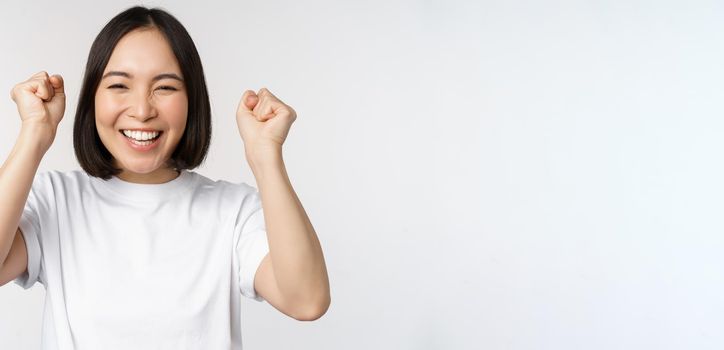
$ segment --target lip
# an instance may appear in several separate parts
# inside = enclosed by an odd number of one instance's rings
[[[126,129],[122,128],[118,130],[121,132],[124,130],[132,131],[151,132],[161,132],[161,131],[156,129],[140,128],[130,128]]]
[[[153,143],[145,146],[135,144],[119,130],[119,136],[124,139],[124,142],[133,149],[140,152],[147,152],[152,150],[157,147],[165,133],[160,131],[160,135],[155,139]],[[149,131],[156,131],[151,129],[120,129],[123,130],[128,130]]]

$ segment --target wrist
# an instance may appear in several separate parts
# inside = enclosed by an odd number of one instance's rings
[[[278,169],[284,166],[283,157],[281,148],[271,147],[273,148],[254,148],[247,149],[246,154],[247,161],[253,173],[257,176],[274,169]]]
[[[56,134],[56,129],[46,124],[27,122],[23,122],[21,126],[19,137],[26,145],[33,145],[41,149],[45,152],[49,149],[53,142]]]

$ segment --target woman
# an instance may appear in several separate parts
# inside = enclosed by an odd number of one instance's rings
[[[211,135],[210,106],[200,59],[190,35],[175,18],[163,10],[133,7],[117,15],[101,30],[91,47],[75,118],[73,148],[83,171],[35,173],[43,156],[51,146],[66,106],[63,77],[42,72],[15,86],[11,93],[22,120],[20,136],[0,172],[0,286],[13,280],[26,289],[40,281],[46,288],[42,341],[44,349],[137,349],[146,348],[241,349],[240,294],[258,301],[265,300],[285,314],[298,320],[314,320],[324,315],[330,304],[329,284],[324,258],[315,232],[286,175],[281,149],[297,113],[266,89],[244,92],[235,115],[247,158],[259,188],[210,179],[191,171],[205,159]]]

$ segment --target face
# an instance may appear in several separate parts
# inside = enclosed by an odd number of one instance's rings
[[[116,46],[105,69],[95,96],[95,111],[97,131],[101,140],[113,157],[115,166],[123,170],[117,177],[127,181],[141,183],[161,183],[169,181],[179,174],[166,164],[183,134],[187,122],[188,100],[179,65],[168,43],[161,32],[155,29],[142,29],[130,32],[121,39]]]

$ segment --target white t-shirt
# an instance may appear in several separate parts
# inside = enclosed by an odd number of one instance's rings
[[[221,180],[213,181],[197,173],[184,170],[176,179],[162,184],[135,184],[113,177],[107,181],[89,175],[82,170],[64,172],[54,171],[40,172],[35,177],[19,225],[25,239],[28,253],[28,271],[14,281],[26,290],[39,281],[46,290],[42,330],[42,349],[241,349],[240,295],[262,302],[252,283],[257,269],[269,249],[260,197],[255,188],[245,183],[236,184]]]

